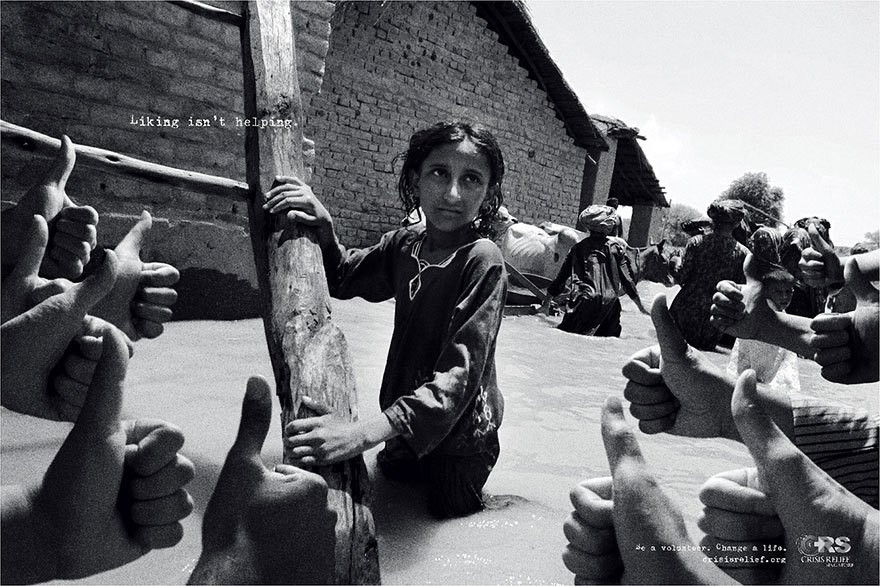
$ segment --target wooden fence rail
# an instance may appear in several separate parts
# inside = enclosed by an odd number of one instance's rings
[[[177,187],[204,194],[224,196],[244,201],[249,199],[247,183],[226,178],[189,171],[145,161],[100,148],[75,144],[78,165],[124,177]],[[60,147],[61,142],[59,138],[53,138],[30,129],[0,120],[0,138],[3,142],[14,146],[24,151],[46,157],[54,157]]]

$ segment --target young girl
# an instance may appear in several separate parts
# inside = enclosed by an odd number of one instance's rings
[[[482,489],[499,455],[498,430],[503,414],[503,399],[497,387],[494,354],[506,293],[506,275],[500,249],[483,235],[502,200],[501,186],[504,170],[503,157],[493,134],[479,126],[459,122],[438,124],[412,135],[399,177],[398,190],[407,215],[421,206],[426,222],[385,233],[376,246],[347,250],[338,242],[331,217],[306,184],[296,178],[284,177],[267,193],[264,208],[271,213],[286,213],[288,220],[314,226],[323,252],[325,270],[331,295],[344,300],[358,296],[373,302],[396,299],[394,328],[379,398],[383,414],[376,419],[351,422],[334,417],[323,405],[304,397],[304,404],[322,415],[291,422],[285,429],[285,441],[293,458],[301,465],[329,464],[351,458],[385,441],[377,460],[382,473],[394,479],[427,482],[430,512],[441,518],[470,514],[482,508]]]

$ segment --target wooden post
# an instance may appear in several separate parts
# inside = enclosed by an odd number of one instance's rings
[[[306,179],[302,159],[302,112],[289,0],[259,0],[243,3],[242,44],[246,117],[261,120],[293,120],[292,129],[275,126],[246,128],[246,156],[247,182],[250,188],[249,221],[262,302],[264,326],[282,411],[282,427],[295,418],[301,408],[301,397],[307,395],[331,406],[340,416],[357,419],[356,392],[348,347],[341,332],[330,320],[330,302],[320,249],[310,231],[282,226],[282,222],[262,212],[263,193],[271,187],[275,176],[292,175]],[[369,478],[361,456],[346,462],[316,470],[329,484],[331,504],[338,514],[334,581],[340,584],[362,584],[379,583],[378,550],[370,504]],[[291,560],[291,563],[308,563],[308,560]]]
[[[506,261],[504,263],[508,272],[513,278],[537,297],[544,304],[548,301],[549,294],[542,290],[512,265]]]

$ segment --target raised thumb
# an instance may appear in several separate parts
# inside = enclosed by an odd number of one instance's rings
[[[34,215],[24,242],[21,248],[17,262],[9,278],[19,282],[31,276],[37,276],[48,244],[49,235],[47,222],[44,217],[39,215]]]
[[[812,223],[808,225],[807,230],[811,240],[811,247],[815,250],[823,255],[831,253],[834,254],[834,249],[820,234],[815,224]]]
[[[764,405],[758,393],[755,371],[750,369],[743,372],[737,380],[731,404],[732,414],[741,438],[751,454],[757,467],[759,476],[762,480],[764,492],[773,496],[785,495],[802,490],[806,480],[801,458],[802,454],[784,434],[773,420]],[[775,498],[776,505],[783,519],[786,512],[785,503]]]
[[[139,258],[142,246],[147,243],[152,224],[152,216],[144,209],[139,220],[118,245],[115,249],[118,255],[128,258]]]
[[[865,254],[864,256],[853,257],[848,260],[844,268],[844,276],[846,284],[853,293],[858,301],[876,304],[880,298],[880,292],[874,285],[872,280],[866,273],[867,271],[862,269],[862,262],[875,266],[880,255],[880,251],[875,250]]]
[[[116,328],[108,324],[102,333],[102,349],[100,358],[97,363],[84,405],[77,420],[75,428],[86,433],[109,431],[116,431],[122,407],[124,383],[128,365],[129,353],[124,334]]]
[[[242,405],[242,411],[240,423],[236,439],[230,451],[230,455],[235,454],[240,458],[250,458],[261,462],[260,453],[271,423],[272,405],[271,389],[268,383],[263,377],[253,376],[248,381],[245,395]]]
[[[63,295],[70,296],[73,309],[82,315],[87,313],[112,290],[116,282],[118,271],[118,257],[113,251],[105,250],[103,263],[94,273],[81,282],[76,284],[66,291]]]
[[[743,272],[747,283],[750,284],[760,283],[760,279],[773,268],[756,256],[750,251],[743,262]]]
[[[61,138],[61,144],[53,166],[48,175],[45,182],[55,184],[63,191],[75,165],[76,157],[75,149],[71,140],[65,134]]]
[[[661,356],[666,359],[674,358],[683,356],[687,350],[688,345],[671,315],[668,308],[666,294],[660,293],[654,299],[651,308],[651,316],[656,332],[661,351]]]
[[[620,399],[616,397],[608,397],[604,403],[601,418],[601,428],[603,441],[612,476],[616,477],[622,466],[628,467],[630,472],[633,466],[644,469],[645,463],[639,445],[632,428],[625,419]]]

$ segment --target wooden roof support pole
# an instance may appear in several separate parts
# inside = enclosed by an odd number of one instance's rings
[[[261,0],[243,3],[242,49],[246,116],[262,119],[292,119],[296,127],[246,128],[246,155],[247,181],[252,195],[249,205],[250,228],[263,308],[263,321],[282,411],[282,428],[299,413],[302,396],[307,395],[333,407],[342,416],[357,418],[357,399],[350,357],[343,334],[330,320],[330,300],[324,273],[321,251],[310,231],[285,226],[262,211],[262,194],[270,188],[275,176],[294,175],[305,178],[302,157],[302,109],[289,0]],[[378,550],[370,504],[370,484],[362,457],[317,470],[329,483],[331,504],[338,514],[334,581],[339,584],[362,584],[379,583]],[[292,565],[309,560],[291,560]]]

